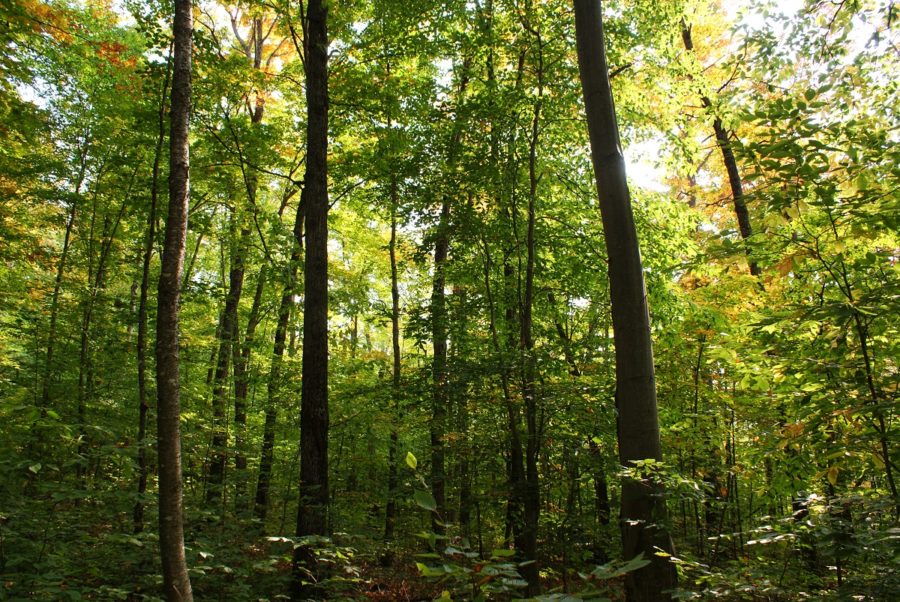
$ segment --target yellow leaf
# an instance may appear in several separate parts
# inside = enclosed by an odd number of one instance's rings
[[[827,478],[829,482],[834,487],[837,483],[839,472],[838,466],[833,466],[828,469],[827,474]]]
[[[883,469],[885,466],[884,460],[882,458],[878,453],[873,453],[872,460],[873,458],[873,462],[878,469]]]

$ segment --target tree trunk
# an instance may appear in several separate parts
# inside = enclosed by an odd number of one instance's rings
[[[525,285],[522,303],[520,341],[522,357],[522,389],[526,423],[524,522],[522,537],[522,547],[519,551],[527,562],[522,568],[522,575],[528,583],[525,594],[532,598],[540,592],[540,578],[537,561],[537,534],[540,511],[540,485],[537,461],[540,450],[540,422],[535,381],[535,370],[534,345],[532,329],[532,315],[534,295],[535,243],[535,227],[538,178],[537,169],[537,147],[539,140],[539,129],[543,92],[543,60],[542,41],[538,31],[531,29],[536,39],[538,54],[537,74],[538,78],[538,97],[534,105],[529,152],[529,192],[527,208]]]
[[[266,279],[266,271],[264,266],[259,274],[253,302],[247,324],[244,345],[239,345],[238,325],[237,316],[235,316],[235,329],[233,333],[232,349],[234,369],[234,414],[233,418],[235,435],[235,510],[241,514],[246,508],[246,472],[247,464],[246,449],[246,401],[248,389],[248,376],[246,372],[252,350],[252,339],[259,320],[259,309]],[[255,70],[260,70],[263,62],[263,50],[264,38],[262,17],[254,17],[252,24],[251,44],[247,45],[247,54]],[[251,219],[255,219],[257,208],[257,196],[259,181],[257,174],[252,167],[248,170],[242,154],[241,159],[241,169],[246,190]],[[257,127],[262,122],[265,108],[265,98],[264,93],[257,91],[253,109],[249,113],[252,127]],[[248,247],[245,245],[238,249],[242,265]],[[250,233],[250,225],[245,225],[248,238]]]
[[[181,279],[184,260],[189,200],[189,131],[191,92],[192,0],[175,0],[174,42],[170,138],[169,206],[158,291],[156,365],[158,405],[159,503],[159,535],[165,597],[171,602],[191,602],[193,598],[184,552],[181,458],[179,358],[179,308]]]
[[[93,355],[91,351],[93,317],[100,293],[105,289],[107,266],[116,232],[128,206],[128,202],[137,170],[135,168],[121,205],[113,221],[108,214],[104,218],[100,241],[96,270],[92,271],[93,247],[93,222],[88,251],[90,257],[88,269],[88,296],[84,303],[81,328],[79,360],[78,399],[77,411],[79,424],[79,440],[78,453],[79,457],[78,472],[79,477],[83,478],[89,466],[88,455],[90,444],[87,432],[87,402],[94,397],[94,376]]]
[[[216,364],[213,381],[212,407],[213,411],[213,433],[206,500],[208,506],[212,507],[222,502],[227,452],[226,398],[228,391],[228,376],[233,353],[233,348],[236,344],[238,328],[238,308],[242,293],[245,270],[244,255],[249,242],[250,230],[244,226],[241,230],[232,259],[232,264],[229,271],[229,284],[219,330],[220,334]],[[236,208],[232,217],[233,223],[241,221]]]
[[[744,196],[740,174],[730,141],[733,133],[727,130],[719,117],[715,115],[713,125],[717,144],[722,154],[723,163],[726,169],[733,200],[733,205],[741,236],[745,244],[745,251],[748,261],[750,274],[759,277],[760,271],[758,265],[752,257],[747,242],[753,233],[748,210]],[[685,48],[689,52],[693,52],[694,48],[691,32],[691,27],[682,18],[682,37]],[[701,102],[704,108],[712,109],[713,105],[709,97],[701,94]]]
[[[246,404],[249,388],[249,375],[248,370],[256,329],[260,321],[260,310],[267,277],[267,266],[263,265],[260,270],[242,344],[234,347],[234,401],[236,486],[235,497],[235,508],[238,513],[243,513],[248,509],[247,490],[247,459],[245,451],[246,417]]]
[[[44,375],[42,380],[41,403],[41,411],[43,415],[49,408],[51,400],[51,382],[53,375],[55,346],[56,342],[59,302],[62,286],[63,277],[65,272],[78,205],[78,200],[85,177],[87,156],[87,148],[82,150],[81,163],[74,189],[74,193],[67,217],[62,250],[55,277],[50,310],[50,322],[45,357]]]
[[[396,212],[398,203],[397,180],[395,175],[391,180],[390,188],[391,200],[391,234],[389,246],[391,277],[391,288],[392,360],[392,409],[395,413],[399,411],[401,392],[400,314],[397,258],[396,250],[397,242],[397,219]],[[398,430],[395,422],[397,418],[396,414],[391,417],[392,421],[390,436],[388,458],[388,494],[385,518],[385,541],[393,540],[397,513],[396,497],[398,482]]]
[[[150,268],[156,236],[160,170],[165,134],[166,99],[168,92],[171,64],[167,62],[160,98],[158,116],[158,132],[154,155],[150,194],[151,200],[148,218],[147,235],[143,251],[142,268],[138,308],[137,356],[137,371],[139,414],[137,442],[138,481],[137,496],[133,511],[133,528],[135,534],[143,531],[144,502],[143,497],[146,491],[148,472],[146,448],[146,433],[148,408],[146,377],[148,318],[148,303]]]
[[[299,497],[296,535],[325,535],[328,531],[328,442],[329,420],[328,395],[328,233],[327,220],[329,207],[327,181],[328,117],[328,72],[327,6],[324,0],[309,0],[307,12],[306,66],[307,70],[306,97],[308,110],[307,133],[307,159],[305,179],[306,207],[306,234],[304,288],[304,313],[300,426],[301,439]],[[301,586],[302,567],[317,575],[314,552],[309,545],[295,548],[293,559],[294,600],[310,592]]]
[[[616,358],[616,399],[618,414],[619,457],[623,466],[632,468],[635,461],[658,460],[662,458],[657,413],[653,358],[648,309],[638,242],[631,206],[606,59],[600,0],[574,0],[578,57],[596,182],[609,261],[609,275]],[[655,547],[672,554],[672,540],[662,526],[666,518],[666,510],[660,486],[647,479],[623,479],[621,498],[621,522],[623,553],[627,560],[641,554],[652,564],[626,575],[626,590],[628,601],[655,601],[672,600],[667,592],[677,585],[676,569],[667,559],[655,555]]]
[[[447,325],[445,289],[445,267],[449,250],[449,203],[446,197],[442,203],[441,213],[434,253],[434,272],[431,302],[433,351],[432,374],[433,391],[432,400],[432,415],[430,423],[431,463],[431,484],[432,494],[436,502],[436,510],[432,515],[432,530],[441,535],[444,531],[443,522],[446,506],[445,479],[445,454],[444,439],[446,432],[446,416],[449,397],[447,383]]]
[[[446,283],[445,268],[449,253],[450,203],[449,196],[444,193],[441,205],[441,211],[436,233],[434,256],[434,271],[431,301],[431,318],[433,351],[432,370],[432,415],[430,423],[431,466],[430,483],[433,496],[436,502],[436,511],[432,513],[432,531],[440,535],[445,531],[441,521],[446,520],[446,489],[445,442],[449,396],[447,366],[447,318],[445,288]],[[461,122],[457,121],[451,137],[447,161],[451,171],[455,163],[461,135]],[[470,58],[464,58],[458,90],[458,98],[462,99],[468,84]]]
[[[280,392],[282,376],[281,372],[296,285],[297,269],[303,248],[304,202],[307,194],[304,187],[296,213],[293,229],[294,241],[284,288],[279,305],[274,341],[273,353],[267,385],[267,401],[254,506],[254,518],[260,522],[260,527],[264,532],[269,502],[269,493],[274,455],[275,431],[278,409],[281,403]]]

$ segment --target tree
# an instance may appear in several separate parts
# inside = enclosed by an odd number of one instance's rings
[[[328,392],[328,201],[327,157],[328,143],[328,65],[327,6],[323,0],[311,0],[307,6],[305,51],[307,75],[306,88],[308,118],[307,125],[307,152],[304,196],[306,232],[304,287],[303,372],[300,419],[300,466],[299,499],[296,534],[301,537],[327,534],[329,493],[328,478],[328,443],[329,421]],[[301,585],[301,567],[314,571],[315,563],[314,553],[308,544],[296,547],[293,558],[294,598],[299,599],[303,592]]]
[[[665,528],[666,510],[661,488],[641,466],[645,461],[662,461],[657,410],[653,358],[648,308],[638,241],[632,211],[607,64],[600,0],[574,0],[579,69],[582,83],[594,172],[609,259],[608,266],[616,358],[616,405],[618,412],[619,459],[623,467],[636,469],[636,475],[622,479],[621,520],[623,554],[627,560],[642,554],[651,564],[626,576],[626,590],[630,601],[653,601],[671,599],[667,592],[676,586],[675,568],[667,559],[656,555],[657,548],[669,554],[673,551],[672,542]]]
[[[735,134],[726,128],[720,116],[714,114],[713,123],[713,128],[717,145],[722,155],[722,160],[725,167],[732,196],[732,201],[741,236],[745,244],[745,250],[751,275],[759,277],[761,273],[757,262],[751,255],[748,239],[752,237],[753,231],[740,173],[732,146],[732,139]],[[689,53],[694,53],[694,47],[691,25],[682,18],[681,25],[681,33],[684,46]],[[701,94],[700,98],[702,106],[709,111],[715,110],[712,100],[706,94]]]
[[[158,115],[158,134],[154,151],[150,194],[151,200],[148,216],[146,241],[143,249],[142,266],[138,306],[138,329],[136,342],[138,399],[139,413],[137,438],[138,452],[138,497],[133,508],[133,520],[135,533],[143,532],[144,502],[143,497],[146,491],[149,468],[147,462],[146,435],[149,407],[146,383],[147,361],[148,312],[151,263],[156,239],[160,172],[165,134],[166,97],[168,96],[170,69],[167,61],[164,80],[161,88]]]
[[[179,349],[179,306],[187,227],[189,200],[189,133],[191,102],[192,6],[191,0],[176,0],[173,27],[174,40],[171,99],[169,205],[158,290],[156,359],[157,401],[157,440],[159,459],[159,532],[165,596],[170,601],[190,602],[194,599],[187,570],[184,546],[181,453]]]

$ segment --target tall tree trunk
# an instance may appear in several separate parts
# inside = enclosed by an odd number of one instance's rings
[[[62,283],[67,263],[78,206],[78,200],[85,177],[86,167],[86,148],[82,153],[81,167],[75,185],[73,198],[67,216],[62,250],[57,268],[51,300],[50,315],[50,322],[45,357],[45,362],[41,393],[41,410],[43,414],[49,409],[51,398],[50,388],[54,370],[54,359],[57,331],[59,300],[62,288]]]
[[[158,131],[153,162],[150,195],[151,201],[148,216],[147,235],[143,249],[142,270],[138,309],[137,357],[137,371],[139,414],[137,442],[138,481],[137,496],[133,511],[133,527],[135,534],[143,531],[144,502],[143,497],[146,491],[148,472],[146,445],[147,416],[149,409],[147,394],[146,376],[148,320],[148,300],[151,263],[156,236],[160,170],[165,136],[166,99],[168,92],[171,65],[168,60],[160,96],[158,115]]]
[[[653,358],[648,309],[638,242],[631,206],[605,52],[600,0],[574,0],[577,49],[597,189],[609,260],[609,275],[616,358],[616,400],[618,412],[619,459],[623,466],[631,468],[636,461],[662,459],[657,411]],[[647,479],[626,479],[622,481],[621,504],[621,526],[624,557],[628,560],[642,553],[651,564],[626,576],[626,594],[630,601],[662,601],[672,599],[667,592],[677,585],[676,569],[668,560],[655,554],[656,547],[672,554],[672,540],[662,526],[666,518],[666,509],[660,486]]]
[[[267,266],[263,265],[258,275],[253,299],[242,344],[234,346],[234,410],[235,432],[235,459],[236,479],[235,508],[238,513],[243,513],[247,511],[249,502],[246,489],[247,475],[247,459],[245,451],[246,415],[246,404],[249,388],[249,375],[248,371],[256,329],[260,321],[260,311],[267,278]]]
[[[235,316],[235,327],[232,347],[234,370],[234,394],[235,468],[236,472],[235,487],[235,508],[240,514],[246,507],[246,424],[247,420],[246,403],[249,382],[246,370],[252,353],[252,341],[259,318],[259,309],[266,279],[265,266],[259,274],[252,307],[249,315],[243,346],[239,341],[237,316]],[[263,48],[265,35],[263,33],[263,18],[258,16],[253,19],[251,41],[246,50],[255,70],[260,70],[263,63]],[[252,165],[250,170],[241,156],[241,167],[251,218],[256,219],[259,178]],[[262,91],[257,91],[253,109],[250,113],[251,127],[257,127],[262,121],[265,109],[265,96]],[[242,265],[248,247],[245,245],[238,249]],[[249,244],[250,225],[245,226]],[[257,157],[253,157],[254,164]]]
[[[299,497],[296,535],[325,535],[328,530],[328,443],[329,421],[328,394],[328,232],[327,221],[329,205],[327,183],[328,115],[328,71],[327,5],[325,0],[309,0],[307,12],[306,66],[307,70],[306,97],[308,110],[307,131],[307,159],[305,179],[306,207],[306,236],[304,284],[304,313],[300,426],[301,439]],[[300,599],[305,593],[300,581],[302,567],[317,574],[314,551],[308,545],[295,548],[293,559],[294,599]]]
[[[535,366],[532,315],[534,296],[535,243],[535,229],[538,177],[537,168],[537,147],[539,140],[543,90],[543,51],[540,33],[525,21],[524,26],[536,38],[538,61],[536,67],[538,82],[538,97],[534,104],[529,152],[529,193],[527,207],[525,285],[522,301],[520,344],[522,356],[522,389],[526,423],[524,526],[520,552],[527,562],[522,568],[522,575],[528,583],[526,594],[533,597],[540,592],[540,579],[537,561],[537,534],[540,510],[540,489],[538,465],[538,457],[540,450],[540,422],[535,381]]]
[[[748,210],[744,196],[739,169],[730,142],[733,132],[727,131],[720,117],[714,116],[713,126],[717,145],[721,152],[724,166],[725,166],[732,195],[733,205],[741,236],[745,244],[745,251],[748,261],[750,273],[754,276],[760,276],[760,270],[757,263],[752,257],[750,249],[747,242],[753,233]],[[683,18],[681,22],[683,43],[688,52],[693,52],[694,48],[690,26]],[[713,108],[713,104],[709,97],[701,94],[701,102],[703,107],[709,110]]]
[[[469,408],[469,397],[466,393],[468,374],[464,369],[459,374],[456,387],[459,392],[453,401],[456,412],[454,429],[457,434],[457,457],[456,470],[458,485],[458,508],[457,521],[463,537],[468,538],[470,534],[470,529],[472,502],[472,479],[471,475],[472,439],[470,435],[471,422]],[[453,357],[463,362],[473,350],[466,344],[466,334],[470,328],[467,312],[469,305],[465,289],[459,286],[454,286],[453,295],[458,307],[457,312],[458,319],[455,320],[455,330],[453,350]]]
[[[443,522],[446,508],[445,475],[445,451],[444,440],[446,432],[446,419],[449,396],[447,378],[447,324],[445,286],[445,265],[447,261],[449,249],[449,200],[445,197],[442,203],[434,254],[434,272],[431,302],[433,354],[432,371],[432,414],[430,424],[431,464],[431,483],[432,494],[436,502],[436,512],[432,513],[432,530],[440,535],[444,532]]]
[[[523,548],[522,535],[524,487],[525,479],[524,456],[520,433],[519,414],[512,398],[510,382],[510,369],[504,357],[506,351],[503,346],[497,326],[496,307],[490,281],[492,265],[490,250],[487,240],[483,240],[485,260],[484,271],[486,297],[489,313],[489,325],[493,347],[499,363],[499,370],[504,401],[507,412],[507,424],[509,435],[509,453],[507,459],[507,476],[509,484],[509,495],[507,503],[505,537],[507,542],[511,531],[518,550]],[[508,304],[505,319],[510,330],[516,316],[510,303]],[[504,281],[506,285],[512,274],[512,266],[504,262]]]
[[[396,498],[398,482],[398,432],[396,422],[401,399],[400,313],[397,256],[397,218],[396,214],[398,202],[397,177],[392,175],[390,186],[391,204],[391,234],[389,246],[391,281],[392,367],[392,406],[393,411],[388,454],[388,495],[385,518],[385,540],[390,541],[394,536],[397,512]]]
[[[189,201],[189,131],[191,92],[192,0],[175,0],[173,72],[171,101],[169,205],[158,290],[156,366],[158,406],[157,417],[157,434],[159,461],[159,535],[165,597],[171,602],[191,602],[193,598],[184,552],[181,453],[179,359],[179,309],[181,280],[184,261]]]
[[[446,489],[445,442],[449,396],[447,365],[447,320],[445,288],[446,283],[445,268],[449,253],[450,201],[448,194],[444,194],[436,234],[434,256],[434,274],[432,283],[431,318],[433,353],[432,370],[432,416],[430,422],[431,467],[430,482],[433,496],[436,502],[436,512],[432,513],[432,530],[440,535],[445,531],[441,521],[446,519]],[[451,136],[447,162],[452,171],[460,142],[462,122],[457,121]],[[471,59],[466,56],[462,64],[457,98],[462,99],[467,89]]]
[[[94,397],[94,374],[93,357],[90,346],[93,336],[92,330],[94,314],[99,295],[105,288],[106,282],[107,264],[118,227],[126,210],[137,170],[135,169],[121,205],[113,221],[108,214],[104,217],[96,269],[93,275],[90,261],[88,273],[88,296],[84,303],[81,328],[79,360],[78,399],[77,409],[79,425],[79,442],[78,451],[79,457],[78,474],[82,478],[89,467],[88,457],[89,441],[87,430],[87,402]],[[93,258],[93,231],[89,247],[89,255]]]
[[[278,409],[281,404],[280,392],[281,388],[282,368],[288,330],[296,286],[298,264],[303,250],[304,205],[307,194],[305,186],[297,208],[293,230],[293,248],[289,262],[286,280],[279,305],[274,339],[273,352],[267,384],[267,401],[254,506],[254,518],[260,522],[260,527],[264,532],[269,502],[269,493],[274,455],[275,433]]]
[[[217,358],[213,381],[212,407],[213,411],[213,433],[206,500],[208,506],[213,506],[221,502],[223,495],[227,448],[226,401],[228,390],[228,376],[233,353],[233,348],[236,344],[238,328],[238,309],[242,293],[245,270],[244,255],[249,242],[250,228],[241,225],[241,231],[232,256],[228,282],[228,291],[221,317]],[[235,208],[232,223],[240,222],[239,211]],[[232,232],[238,228],[233,227]]]

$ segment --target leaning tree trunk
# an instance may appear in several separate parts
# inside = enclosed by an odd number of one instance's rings
[[[72,238],[72,234],[77,214],[78,201],[85,178],[87,157],[86,147],[81,153],[81,163],[66,221],[62,250],[55,277],[50,310],[50,320],[46,350],[44,372],[42,381],[41,402],[41,411],[43,416],[49,408],[51,400],[51,382],[55,368],[54,357],[61,290]]]
[[[639,247],[631,206],[606,59],[600,0],[574,0],[578,57],[597,189],[608,254],[610,290],[616,354],[616,400],[618,412],[619,461],[628,468],[643,460],[661,460],[661,452],[649,318]],[[647,566],[626,576],[627,600],[653,602],[672,599],[667,592],[677,585],[676,569],[668,560],[655,554],[657,547],[668,553],[673,551],[671,539],[663,527],[666,511],[661,487],[646,478],[623,478],[621,497],[621,527],[624,557],[628,560],[640,554],[652,562]]]
[[[304,283],[304,313],[300,429],[301,441],[299,499],[296,534],[300,536],[325,535],[328,529],[328,433],[329,429],[328,386],[328,283],[327,220],[329,207],[327,186],[328,76],[327,5],[324,0],[309,0],[307,12],[307,39],[306,58],[307,76],[306,95],[308,111],[307,132],[307,164],[305,178],[306,241]],[[293,553],[294,600],[310,593],[301,586],[300,579],[304,568],[316,575],[315,556],[311,546],[298,546]]]
[[[742,183],[738,166],[730,141],[733,134],[724,125],[720,117],[714,116],[713,127],[717,145],[721,152],[729,183],[732,194],[732,201],[741,236],[746,245],[753,232],[748,209],[744,196]],[[694,48],[690,26],[682,19],[682,39],[687,52],[693,52]],[[758,265],[752,256],[750,248],[745,246],[745,252],[747,257],[750,273],[757,278],[761,273]],[[706,109],[712,109],[713,105],[709,97],[701,94],[701,104]]]
[[[185,558],[183,524],[180,413],[179,352],[178,324],[181,280],[185,251],[189,198],[189,129],[191,94],[192,0],[175,0],[173,73],[171,101],[169,205],[158,290],[156,361],[158,407],[159,501],[159,530],[164,592],[168,601],[191,602],[193,597]]]

